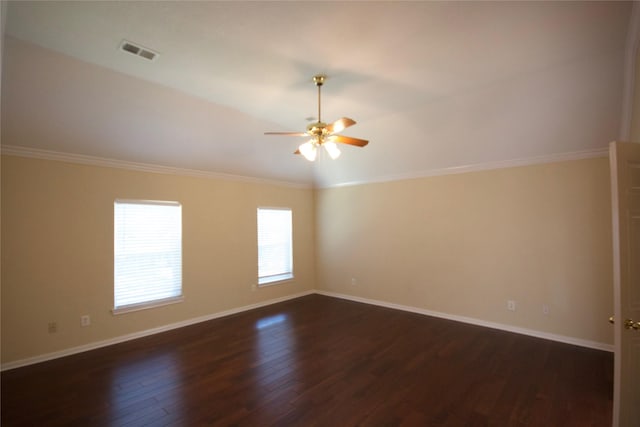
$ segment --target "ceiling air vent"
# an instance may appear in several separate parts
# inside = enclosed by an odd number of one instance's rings
[[[120,50],[138,56],[147,60],[151,60],[152,61],[156,59],[159,54],[158,53],[134,43],[124,39],[120,45]]]

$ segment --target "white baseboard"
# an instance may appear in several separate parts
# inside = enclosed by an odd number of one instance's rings
[[[315,293],[327,296],[394,309],[425,315],[446,319],[479,326],[511,332],[569,344],[611,352],[614,352],[614,345],[592,341],[561,335],[554,334],[487,321],[478,319],[455,315],[403,305],[349,295],[326,291],[316,290]]]
[[[0,371],[5,371],[80,353],[136,339],[195,324],[282,302],[312,294],[316,294],[399,310],[430,316],[506,331],[599,350],[613,352],[613,345],[543,332],[460,316],[377,300],[320,290],[311,290],[236,308],[203,316],[109,339],[95,342],[59,351],[7,363],[0,365]]]
[[[0,371],[4,371],[34,364],[72,355],[128,341],[199,323],[270,305],[308,295],[315,293],[315,291],[311,290],[261,302],[207,315],[146,330],[125,335],[105,340],[95,342],[59,351],[19,360],[0,365]]]

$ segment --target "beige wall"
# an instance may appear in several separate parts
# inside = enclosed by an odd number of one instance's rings
[[[609,169],[606,157],[557,163],[322,190],[316,193],[318,289],[408,306],[605,344],[612,344],[612,330],[606,320],[612,312],[612,268]],[[517,300],[517,311],[506,310],[507,299]],[[550,314],[543,315],[542,304],[549,304]]]
[[[148,173],[2,155],[2,364],[113,338],[309,290],[315,288],[314,219],[314,199],[312,190],[261,184]],[[180,201],[183,211],[183,286],[185,299],[183,303],[116,316],[111,314],[113,302],[113,204],[115,198],[167,200]],[[294,270],[296,277],[293,282],[252,290],[257,278],[256,211],[257,206],[287,206],[293,208],[294,228]],[[90,327],[80,327],[80,315],[90,314],[92,323]],[[58,332],[49,335],[46,324],[53,321],[58,322]]]
[[[612,311],[610,199],[608,160],[601,158],[321,190],[300,189],[261,184],[158,174],[7,156],[2,156],[2,364],[109,339],[305,291],[319,289],[611,345],[611,329],[606,320]],[[113,202],[116,198],[176,200],[183,204],[184,303],[117,316],[110,314],[113,302]],[[256,210],[257,206],[291,206],[294,211],[295,282],[252,291],[256,278]],[[80,328],[80,315],[91,314],[92,326]],[[517,300],[516,312],[506,311],[507,298]],[[58,333],[47,333],[47,322],[57,321]],[[543,303],[551,306],[549,315],[542,314]]]

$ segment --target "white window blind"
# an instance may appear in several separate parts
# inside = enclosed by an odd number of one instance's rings
[[[257,216],[258,228],[258,284],[264,284],[289,279],[293,277],[292,247],[292,211],[289,209],[278,209],[258,208]]]
[[[133,201],[116,200],[114,210],[114,312],[162,304],[182,299],[182,253],[181,249],[182,233],[181,204],[174,202]]]

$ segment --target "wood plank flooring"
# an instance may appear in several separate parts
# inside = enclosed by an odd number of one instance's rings
[[[309,296],[117,345],[1,373],[1,426],[436,426],[611,426],[613,357],[610,353],[317,295]]]

